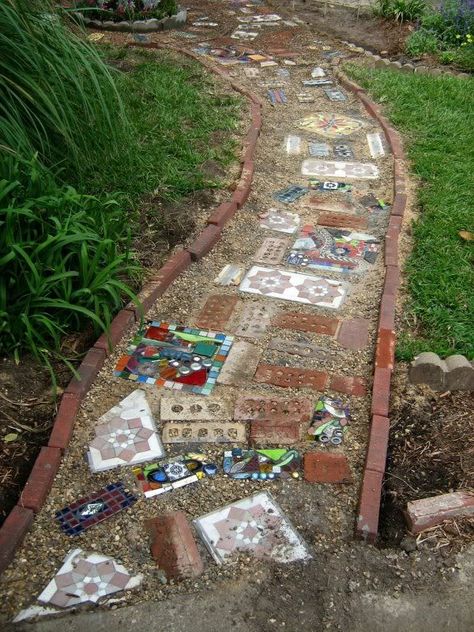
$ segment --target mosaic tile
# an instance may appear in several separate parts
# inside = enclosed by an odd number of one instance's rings
[[[270,350],[295,355],[306,358],[323,360],[333,355],[329,350],[315,344],[302,342],[288,341],[288,339],[280,338],[272,338],[269,343],[268,348]]]
[[[98,419],[98,424],[95,428],[96,437],[89,445],[89,450],[87,456],[90,468],[94,473],[107,470],[118,466],[135,464],[163,456],[164,450],[157,432],[154,420],[149,406],[146,400],[144,391],[137,389]]]
[[[328,157],[330,152],[330,146],[326,143],[312,141],[308,141],[308,151],[310,156],[319,158]]]
[[[66,609],[86,603],[96,603],[103,597],[136,587],[142,582],[142,575],[131,576],[127,569],[110,557],[96,553],[87,553],[78,548],[70,551],[65,558],[62,566],[51,581],[39,596],[38,601]]]
[[[253,449],[245,450],[238,448],[224,452],[223,465],[224,472],[229,478],[236,479],[267,480],[294,478],[300,478],[301,462],[301,456],[296,450],[278,449]]]
[[[310,179],[309,184],[310,188],[324,192],[332,192],[337,191],[338,193],[342,192],[347,193],[352,191],[353,185],[349,183],[333,181],[322,181],[314,179]]]
[[[317,113],[308,116],[302,119],[298,122],[298,126],[303,129],[315,132],[330,138],[337,138],[341,136],[345,136],[350,135],[361,130],[363,126],[363,122],[357,119],[340,114],[334,113]]]
[[[265,335],[266,330],[270,324],[273,317],[277,310],[276,306],[266,303],[245,303],[235,329],[235,334],[239,336],[259,339]]]
[[[247,440],[247,432],[246,425],[241,423],[228,421],[210,422],[198,422],[189,423],[183,422],[166,422],[163,427],[162,436],[164,443],[245,443]]]
[[[285,93],[283,89],[277,89],[273,90],[272,89],[268,90],[267,95],[269,100],[272,105],[283,104],[287,104],[287,98]]]
[[[214,279],[214,283],[224,286],[239,285],[243,277],[245,272],[244,268],[237,265],[231,264],[227,264],[221,271],[218,276]]]
[[[260,226],[266,229],[289,234],[296,232],[300,222],[300,217],[296,214],[283,211],[278,211],[275,209],[270,209],[260,220]]]
[[[333,88],[329,88],[324,90],[325,93],[327,97],[330,101],[343,102],[347,100],[347,97],[341,90]]]
[[[216,562],[220,564],[227,561],[233,553],[242,552],[252,555],[258,558],[269,558],[281,563],[285,563],[311,558],[306,545],[286,517],[271,495],[267,492],[259,492],[249,497],[233,503],[200,517],[194,521],[194,525]]]
[[[169,492],[199,481],[207,476],[214,476],[217,472],[217,465],[209,461],[205,455],[198,453],[187,453],[182,456],[174,460],[162,463],[154,463],[142,467],[138,466],[133,468],[133,473],[136,479],[138,485],[146,498],[151,498],[158,495]]]
[[[238,300],[236,295],[215,294],[208,297],[205,304],[201,310],[195,321],[198,326],[212,330],[218,330],[224,328],[227,324],[230,318]]]
[[[370,264],[374,264],[380,247],[378,240],[371,235],[332,228],[317,228],[311,225],[305,225],[301,231],[298,238],[294,243],[291,251],[287,258],[288,264],[311,269],[331,269],[335,271],[346,273],[359,273],[369,270]]]
[[[365,179],[374,179],[379,177],[379,170],[375,165],[368,163],[329,161],[311,159],[307,159],[303,162],[301,171],[302,175],[309,176],[335,177],[342,178]]]
[[[319,391],[324,391],[327,385],[328,379],[327,373],[308,369],[293,368],[276,365],[266,364],[260,364],[255,375],[255,381],[285,388],[310,388]]]
[[[300,136],[290,134],[285,137],[284,142],[284,148],[287,155],[297,155],[301,153],[302,140]]]
[[[261,351],[255,344],[240,340],[234,344],[222,369],[217,379],[218,384],[238,386],[245,385],[254,375],[261,356]]]
[[[276,192],[273,197],[278,201],[285,204],[292,203],[307,193],[309,188],[298,185],[290,185],[284,189]]]
[[[69,536],[79,535],[85,530],[114,515],[120,511],[129,507],[136,502],[137,498],[133,495],[125,491],[123,483],[118,482],[109,485],[99,490],[72,503],[61,510],[55,512],[55,518],[59,523],[62,530]]]
[[[150,321],[145,328],[135,338],[127,356],[120,357],[113,375],[139,383],[174,389],[208,396],[214,386],[218,375],[232,345],[234,337],[212,331],[203,331],[198,329],[156,321]]]
[[[272,324],[280,328],[333,336],[337,333],[340,322],[338,318],[331,318],[315,314],[306,314],[299,312],[284,311],[280,313],[273,319]]]
[[[285,300],[335,309],[341,306],[347,294],[347,286],[341,282],[319,277],[287,272],[274,269],[253,266],[240,285],[240,291]]]
[[[347,143],[336,143],[334,146],[334,154],[336,158],[344,160],[350,159],[354,159],[354,154],[351,146]]]
[[[268,421],[271,420],[295,421],[299,423],[310,421],[313,411],[313,405],[311,399],[302,397],[292,398],[264,397],[241,396],[237,401],[234,413],[234,419],[243,421],[256,420]]]
[[[288,245],[288,242],[284,239],[268,238],[264,240],[262,245],[254,255],[253,260],[260,263],[275,265],[281,263]]]
[[[385,151],[383,145],[381,135],[378,133],[367,134],[367,140],[369,148],[370,153],[372,158],[377,158],[385,155]]]
[[[210,397],[205,399],[199,396],[186,395],[178,397],[179,396],[161,397],[160,417],[162,421],[190,421],[227,420],[232,418],[232,403],[224,398]]]
[[[348,407],[344,406],[342,401],[323,396],[316,402],[312,420],[307,432],[307,439],[313,441],[318,441],[323,444],[339,445],[343,442],[343,438],[351,419]]]

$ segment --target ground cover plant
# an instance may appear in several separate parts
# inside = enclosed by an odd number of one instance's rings
[[[176,14],[178,9],[176,0],[79,0],[74,3],[75,8],[86,16],[91,19],[118,21],[131,20],[159,19]]]
[[[354,65],[347,65],[348,72],[386,106],[388,115],[396,127],[405,134],[412,171],[419,180],[417,195],[421,213],[413,228],[413,249],[406,264],[407,281],[409,294],[404,312],[404,326],[398,347],[398,354],[401,359],[410,360],[422,350],[433,351],[443,356],[456,352],[474,358],[474,292],[473,242],[462,240],[459,231],[473,231],[474,213],[472,194],[474,187],[474,156],[470,148],[474,147],[474,101],[472,80],[447,76],[437,77],[406,74],[393,71],[376,70]]]
[[[426,0],[377,0],[374,9],[375,13],[385,18],[392,19],[398,22],[414,21],[423,15],[426,9]]]

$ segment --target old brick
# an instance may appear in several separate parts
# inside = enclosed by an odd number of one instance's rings
[[[187,249],[189,252],[193,261],[198,261],[208,253],[209,253],[216,243],[219,241],[222,231],[221,227],[213,224],[208,224]]]
[[[276,444],[291,445],[301,440],[302,433],[303,429],[301,423],[295,420],[290,421],[287,419],[261,419],[251,421],[249,438],[251,445],[261,446],[263,444]]]
[[[254,165],[253,161],[248,161],[243,163],[242,171],[239,182],[232,196],[231,200],[236,203],[238,208],[241,208],[245,203],[250,193],[254,170]]]
[[[312,314],[307,314],[299,312],[282,312],[273,319],[272,324],[279,328],[288,329],[312,333],[331,335],[332,336],[336,334],[340,322],[338,319]]]
[[[368,335],[369,323],[368,319],[358,318],[350,319],[342,321],[337,337],[337,342],[342,346],[349,349],[356,350],[365,348],[368,343]]]
[[[313,406],[312,401],[308,398],[251,397],[247,396],[242,396],[237,400],[234,413],[234,419],[243,421],[252,420],[294,420],[302,423],[310,421],[313,411]]]
[[[356,207],[350,202],[328,199],[327,196],[320,196],[316,195],[309,198],[309,204],[314,207],[319,211],[323,211],[329,214],[338,214],[344,218],[349,214],[355,213]],[[354,221],[357,221],[357,216]]]
[[[145,521],[145,527],[152,539],[151,552],[158,566],[165,572],[168,579],[181,579],[199,576],[205,569],[185,513],[180,510]]]
[[[247,134],[243,143],[241,158],[241,163],[249,162],[253,161],[256,147],[260,132],[260,129],[252,126]]]
[[[365,94],[360,92],[359,97],[363,104],[365,108],[373,117],[378,119],[381,115],[381,111],[380,107],[376,104]]]
[[[33,510],[16,505],[10,512],[3,524],[0,530],[0,575],[5,570],[12,560],[14,556],[16,548],[20,545],[24,537],[32,524],[34,517]]]
[[[380,368],[376,367],[374,373],[372,396],[372,404],[371,411],[373,415],[378,415],[388,417],[390,398],[390,394],[391,370],[387,368]]]
[[[360,377],[352,377],[333,375],[330,379],[329,390],[331,390],[349,395],[360,397],[365,396],[366,392],[366,382],[364,378]]]
[[[390,423],[388,418],[376,415],[374,415],[371,422],[366,460],[365,469],[375,471],[384,474],[385,470],[390,428]]]
[[[327,385],[328,377],[326,373],[307,369],[283,367],[282,366],[267,364],[260,364],[254,378],[258,382],[265,383],[286,388],[310,388],[319,391],[323,391]]]
[[[196,325],[200,327],[215,331],[224,329],[228,322],[238,301],[238,297],[234,295],[215,294],[209,296],[199,315],[195,320]]]
[[[88,352],[77,370],[80,379],[73,377],[66,388],[64,392],[75,394],[81,397],[83,397],[89,389],[98,373],[102,367],[105,360],[105,352],[103,349],[91,348]]]
[[[385,273],[385,279],[383,291],[383,295],[389,295],[394,296],[397,294],[400,283],[401,277],[400,270],[398,266],[387,266]]]
[[[406,208],[407,202],[407,197],[406,193],[397,193],[394,198],[391,210],[391,214],[394,216],[403,216]]]
[[[234,216],[237,209],[237,204],[234,202],[226,202],[219,205],[214,212],[208,219],[208,224],[214,224],[223,227]]]
[[[454,519],[470,516],[474,516],[474,494],[463,491],[450,493],[409,502],[408,501],[406,515],[408,526],[410,531],[415,534],[441,523],[445,520]]]
[[[49,447],[58,448],[64,451],[68,446],[71,439],[76,418],[81,402],[80,398],[75,394],[65,392],[62,396],[58,411],[54,421],[48,444]]]
[[[47,447],[42,447],[20,497],[18,505],[31,509],[36,513],[40,510],[50,490],[59,467],[61,459],[61,451],[59,448]]]
[[[356,535],[368,542],[375,543],[378,533],[378,526],[382,488],[383,478],[383,474],[377,471],[365,470],[361,490],[359,502],[359,509],[356,530]]]
[[[380,305],[379,322],[379,328],[385,329],[389,329],[394,330],[395,326],[395,316],[396,296],[393,294],[388,294],[384,292]]]
[[[377,341],[375,361],[376,367],[393,369],[395,353],[395,334],[393,330],[387,329],[379,329]]]
[[[304,477],[306,481],[313,483],[352,483],[352,474],[347,459],[346,455],[333,452],[310,452],[305,454],[304,459]]]
[[[360,217],[353,215],[346,215],[342,213],[322,213],[318,216],[317,223],[319,225],[330,227],[343,228],[366,229],[368,224],[366,218]]]

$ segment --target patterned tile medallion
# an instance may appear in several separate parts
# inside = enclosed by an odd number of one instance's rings
[[[230,504],[222,508],[196,519],[194,523],[200,535],[217,563],[222,563],[228,560],[233,553],[242,552],[253,555],[258,558],[269,558],[282,563],[311,558],[306,545],[286,517],[271,495],[267,492],[260,492],[242,500]]]
[[[328,161],[313,159],[308,159],[303,162],[301,171],[302,175],[316,177],[366,179],[375,179],[379,177],[379,170],[376,165],[369,163],[346,162],[332,161]]]
[[[63,565],[55,576],[39,596],[38,600],[43,603],[47,603],[62,608],[68,608],[85,603],[95,603],[101,598],[114,593],[136,587],[140,584],[142,579],[141,575],[131,576],[125,567],[117,563],[113,558],[96,553],[85,553],[82,549],[78,548],[69,552],[64,561]]]
[[[298,122],[298,126],[303,129],[317,133],[330,138],[336,138],[350,135],[362,129],[364,123],[357,119],[340,114],[334,113],[317,113],[305,117]]]
[[[137,389],[101,417],[95,429],[96,437],[89,445],[88,458],[90,468],[94,472],[98,472],[122,465],[131,465],[155,458],[161,458],[164,454],[164,450],[156,430],[154,419],[146,399],[144,391]]]
[[[270,209],[266,215],[261,218],[260,225],[263,228],[270,230],[291,234],[296,232],[300,222],[300,218],[297,214],[281,211],[281,212],[275,209]]]
[[[292,301],[335,309],[339,308],[345,299],[347,292],[347,285],[341,282],[319,277],[287,272],[274,269],[253,266],[245,277],[240,286],[241,291],[284,300]]]

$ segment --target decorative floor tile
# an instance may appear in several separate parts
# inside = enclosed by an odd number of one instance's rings
[[[245,269],[237,265],[231,264],[227,264],[221,271],[218,276],[214,279],[214,283],[224,286],[239,285],[245,273]]]
[[[234,419],[243,421],[254,420],[259,420],[268,421],[272,420],[295,421],[299,423],[308,422],[311,418],[313,410],[313,406],[310,399],[301,397],[295,398],[257,397],[242,396],[237,400],[234,415]]]
[[[377,158],[385,155],[385,152],[380,134],[378,133],[367,134],[367,140],[369,148],[370,153],[373,158]]]
[[[300,154],[301,150],[302,140],[300,136],[290,134],[285,137],[284,142],[284,148],[287,155],[296,155]]]
[[[105,596],[136,587],[142,582],[142,575],[131,576],[127,569],[110,557],[96,553],[87,553],[78,548],[70,551],[65,558],[62,566],[54,577],[39,596],[38,601],[62,608],[70,608],[85,603],[95,603]]]
[[[328,88],[324,90],[324,91],[328,99],[331,101],[343,102],[347,100],[347,97],[341,90],[333,88]]]
[[[300,478],[301,460],[300,454],[296,450],[276,449],[254,449],[244,450],[237,448],[230,451],[224,452],[223,467],[224,473],[230,478],[237,479],[270,480],[281,478],[285,479],[290,478]]]
[[[185,395],[187,396],[163,396],[161,400],[160,417],[162,421],[180,421],[178,422],[191,421],[226,420],[232,418],[232,403],[226,399],[211,397],[204,399],[198,396]]]
[[[72,503],[55,514],[56,519],[59,523],[61,528],[67,535],[71,536],[78,535],[88,528],[97,524],[122,510],[127,508],[136,502],[137,498],[133,495],[125,491],[123,483],[118,482],[109,485],[95,492]]]
[[[285,204],[292,203],[307,193],[308,193],[309,189],[305,187],[298,185],[291,185],[275,193],[273,197],[278,201]]]
[[[217,472],[217,465],[208,461],[205,455],[197,453],[187,453],[182,456],[174,460],[163,463],[155,463],[140,467],[133,468],[133,473],[141,490],[147,499],[197,482],[207,476],[214,476]]]
[[[141,383],[208,396],[214,386],[218,375],[225,361],[233,342],[233,336],[157,321],[150,321],[144,331],[140,331],[129,350],[129,354],[120,358],[113,375]],[[237,297],[228,297],[233,299],[232,308],[236,301]],[[225,305],[219,317],[224,313]]]
[[[305,314],[298,312],[282,312],[273,319],[272,324],[280,328],[301,331],[311,333],[322,334],[334,336],[338,329],[340,323],[339,319],[322,316],[315,314]]]
[[[312,157],[316,157],[321,158],[328,157],[330,153],[330,148],[329,144],[321,142],[309,141],[308,146],[309,155]]]
[[[261,217],[260,226],[266,229],[289,234],[296,232],[300,223],[300,219],[298,215],[293,213],[282,211],[281,212],[271,208],[262,219]]]
[[[213,422],[194,422],[190,423],[182,422],[166,422],[163,427],[162,436],[164,443],[245,443],[247,440],[247,430],[245,424],[225,421]]]
[[[330,138],[337,138],[341,136],[347,136],[359,131],[363,126],[363,122],[357,119],[340,114],[334,113],[318,113],[307,116],[298,122],[298,126],[303,129],[315,132]]]
[[[253,266],[245,277],[240,286],[241,291],[270,297],[285,300],[335,309],[339,308],[343,302],[347,293],[347,286],[340,282],[325,278],[286,272],[274,269]]]
[[[258,302],[251,302],[244,304],[243,308],[234,333],[238,336],[253,338],[260,338],[264,336],[267,328],[270,324],[273,317],[277,310],[276,306],[271,304]]]
[[[347,143],[338,143],[334,145],[334,154],[336,158],[345,160],[354,158],[354,154],[351,146]]]
[[[339,400],[333,399],[324,396],[319,398],[314,407],[313,417],[307,435],[307,439],[313,441],[318,441],[324,444],[340,445],[351,419],[349,409]]]
[[[312,189],[321,191],[325,193],[333,192],[344,193],[348,193],[352,191],[353,185],[349,183],[340,182],[334,181],[323,181],[315,179],[309,179],[309,184]]]
[[[260,364],[255,375],[255,381],[285,388],[310,388],[319,391],[325,390],[328,382],[328,377],[327,373],[308,369],[294,368],[268,364]]]
[[[267,492],[260,492],[249,497],[202,516],[194,521],[197,530],[217,563],[222,564],[234,553],[243,552],[259,558],[269,558],[281,563],[285,563],[311,558],[306,545],[286,517],[271,495]]]
[[[376,165],[368,163],[327,161],[311,159],[307,159],[303,162],[301,171],[302,175],[309,176],[346,178],[361,179],[375,179],[379,177],[379,170]]]
[[[197,326],[216,331],[225,328],[230,318],[238,300],[238,297],[234,295],[219,294],[215,294],[209,296],[199,315],[195,320]]]
[[[370,265],[375,262],[380,245],[377,239],[371,235],[332,228],[317,228],[310,225],[305,225],[300,233],[299,237],[294,243],[291,251],[287,259],[288,264],[311,269],[331,269],[335,271],[347,273],[360,273],[368,270]]]
[[[233,345],[226,362],[217,379],[218,384],[238,386],[244,385],[253,378],[259,361],[261,356],[261,350],[254,344],[244,341],[238,341]]]
[[[272,338],[269,343],[268,348],[270,350],[295,355],[306,358],[323,360],[331,356],[331,354],[328,349],[309,343],[290,341],[283,338]]]
[[[164,455],[164,450],[156,430],[155,423],[149,406],[146,400],[144,391],[137,389],[101,417],[95,429],[96,438],[89,444],[88,459],[90,468],[94,473],[107,470],[122,465],[130,465],[143,462],[151,459],[160,458]]]
[[[266,238],[260,248],[255,254],[253,258],[255,262],[273,265],[281,263],[287,249],[288,243],[285,239],[271,238]]]

